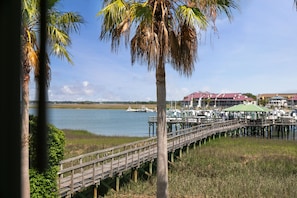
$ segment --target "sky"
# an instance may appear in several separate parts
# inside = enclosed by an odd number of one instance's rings
[[[182,76],[167,63],[166,68],[166,95],[167,101],[179,101],[193,92],[206,91],[214,93],[251,93],[255,95],[263,93],[297,93],[297,12],[293,4],[293,0],[242,0],[239,4],[241,10],[233,10],[233,18],[230,22],[224,15],[215,22],[219,33],[215,33],[210,29],[202,34],[198,46],[198,57],[195,63],[195,70],[190,77]],[[85,22],[80,27],[79,33],[71,33],[72,44],[69,49],[74,65],[69,64],[65,59],[51,57],[51,79],[48,94],[50,101],[95,101],[99,102],[110,101],[156,101],[155,70],[148,71],[147,66],[136,63],[132,66],[131,61],[130,49],[122,45],[116,54],[111,51],[110,42],[99,39],[102,18],[95,15],[102,7],[102,0],[61,0],[57,7],[58,11],[73,11],[78,13],[83,17]],[[36,96],[36,87],[32,76],[30,83],[30,99],[34,100]]]

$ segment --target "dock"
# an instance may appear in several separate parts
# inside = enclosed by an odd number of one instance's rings
[[[82,191],[87,188],[93,188],[94,198],[100,193],[99,186],[104,186],[119,191],[121,179],[125,174],[131,174],[132,181],[137,182],[138,172],[141,171],[148,175],[153,175],[153,166],[157,157],[157,137],[153,135],[144,140],[118,146],[78,156],[61,161],[58,173],[58,188],[60,197],[71,197],[76,193]],[[174,163],[174,160],[181,157],[184,151],[188,151],[189,149],[198,147],[214,139],[224,137],[230,137],[255,136],[261,138],[278,138],[296,140],[296,136],[297,124],[296,120],[291,119],[275,120],[248,120],[244,119],[222,120],[204,120],[204,122],[199,122],[195,119],[179,120],[181,119],[172,120],[167,121],[168,127],[168,163]],[[156,124],[156,119],[152,117],[149,121],[150,128]],[[172,130],[174,125],[182,126],[176,130]],[[111,182],[105,181],[111,177]]]

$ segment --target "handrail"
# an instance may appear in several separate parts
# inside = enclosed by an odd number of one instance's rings
[[[58,183],[61,194],[69,192],[72,193],[79,190],[81,188],[93,185],[101,180],[109,177],[115,174],[119,174],[124,171],[133,168],[138,167],[143,163],[154,160],[157,156],[157,137],[153,137],[147,139],[102,150],[93,152],[75,157],[64,160],[60,162],[60,169],[58,172]],[[190,128],[186,128],[175,132],[168,133],[168,151],[173,151],[175,150],[191,144],[209,136],[217,133],[238,128],[245,125],[244,121],[237,120],[228,120],[230,121],[225,121],[200,124]]]
[[[133,148],[138,145],[143,145],[147,144],[152,141],[155,141],[156,138],[154,137],[143,140],[140,140],[138,141],[125,144],[116,146],[115,147],[107,148],[105,149],[92,152],[73,157],[60,161],[60,168],[62,168],[63,170],[64,165],[71,164],[73,165],[74,164],[79,160],[85,159],[84,160],[84,162],[91,161],[89,160],[96,159],[108,156],[112,154],[119,153],[125,151],[125,150]]]

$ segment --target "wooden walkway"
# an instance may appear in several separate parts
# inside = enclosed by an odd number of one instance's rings
[[[89,186],[98,186],[102,180],[112,177],[121,175],[124,172],[132,169],[136,169],[145,163],[154,161],[157,157],[157,137],[152,137],[145,140],[135,142],[86,154],[64,160],[60,162],[60,169],[58,173],[58,185],[59,195],[62,197],[69,197],[76,192],[80,191]],[[193,127],[180,130],[172,133],[168,133],[168,152],[173,153],[177,150],[206,139],[210,137],[214,137],[231,132],[238,129],[245,127],[245,123],[238,120],[229,120],[229,121],[200,124]]]

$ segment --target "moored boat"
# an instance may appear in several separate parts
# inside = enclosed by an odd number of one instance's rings
[[[130,105],[126,111],[131,112],[155,112],[155,110],[147,108],[148,107],[143,106],[140,108],[136,108],[138,109],[131,108],[131,107]]]

